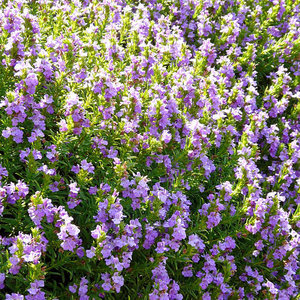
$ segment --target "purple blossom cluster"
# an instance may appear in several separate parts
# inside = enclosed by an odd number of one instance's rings
[[[13,274],[17,274],[22,266],[23,263],[28,263],[32,262],[34,264],[38,264],[43,253],[46,252],[46,247],[48,242],[46,238],[45,238],[43,234],[40,235],[36,232],[34,232],[35,236],[29,234],[25,234],[27,235],[21,233],[16,237],[10,240],[10,244],[9,251],[10,255],[9,260],[10,264],[9,273]]]
[[[178,284],[173,280],[170,279],[167,271],[165,267],[165,259],[163,259],[163,260],[157,267],[152,270],[152,275],[153,273],[152,280],[154,281],[153,290],[154,291],[149,294],[149,299],[153,300],[158,299],[165,299],[163,300],[172,299],[176,299],[180,300],[184,298],[183,297],[182,294],[178,293],[178,292],[180,288]]]
[[[72,224],[73,218],[68,213],[63,206],[56,207],[52,204],[51,200],[47,198],[43,199],[39,193],[38,193],[31,197],[31,202],[29,205],[28,213],[32,221],[38,228],[43,229],[42,223],[43,219],[46,219],[46,223],[52,223],[54,226],[53,231],[57,233],[57,237],[61,242],[60,246],[65,250],[73,251],[78,248],[81,244],[81,240],[78,235],[80,231],[77,225]],[[59,232],[54,228],[58,228],[61,230]]]
[[[299,47],[300,25],[300,5],[298,1],[278,0],[239,1],[235,0],[113,1],[71,0],[51,1],[7,0],[0,3],[0,298],[33,300],[56,299],[186,299],[298,299],[300,292],[300,76]]]

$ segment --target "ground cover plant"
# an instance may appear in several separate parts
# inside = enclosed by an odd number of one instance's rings
[[[300,235],[300,4],[299,0],[153,0],[145,1],[105,0],[0,0],[0,299],[299,299],[300,272],[299,267]]]

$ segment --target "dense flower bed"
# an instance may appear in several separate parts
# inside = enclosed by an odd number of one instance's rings
[[[299,0],[152,0],[146,1],[112,0],[0,0],[0,299],[9,299],[299,299],[300,187],[300,5]]]

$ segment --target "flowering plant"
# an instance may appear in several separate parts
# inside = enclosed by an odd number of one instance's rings
[[[219,299],[298,299],[300,294],[300,101],[300,4],[298,0],[182,0],[116,1],[78,0],[1,0],[0,5],[0,299],[7,299]]]

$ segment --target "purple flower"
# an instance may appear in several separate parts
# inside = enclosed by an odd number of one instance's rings
[[[87,162],[87,160],[83,160],[81,163],[81,168],[84,170],[88,171],[88,172],[93,174],[94,172],[95,167],[90,163]]]
[[[77,198],[79,193],[80,189],[81,188],[77,187],[77,183],[75,182],[69,184],[70,191],[69,194],[70,199],[67,203],[69,208],[72,209],[76,207],[81,201],[81,200]]]
[[[229,250],[229,251],[233,250],[236,246],[234,239],[232,239],[229,235],[227,238],[226,236],[224,243],[219,243],[219,246],[220,250],[225,251],[225,250]]]
[[[72,166],[71,171],[75,173],[76,174],[78,174],[80,170],[80,166],[78,165],[74,166]]]
[[[114,273],[113,277],[112,275],[112,280],[117,293],[119,293],[121,288],[124,284],[124,280],[123,276],[118,275],[118,273]]]
[[[6,286],[4,284],[5,278],[5,273],[0,273],[0,289],[2,289]]]
[[[115,225],[120,224],[124,217],[123,213],[123,209],[122,205],[121,205],[119,200],[116,200],[116,203],[112,204],[109,211],[109,215]]]
[[[201,238],[199,238],[199,236],[195,234],[193,234],[189,236],[189,242],[188,242],[189,244],[197,249],[199,250],[197,251],[203,251],[205,248],[205,246]]]
[[[182,272],[182,275],[185,277],[192,277],[193,275],[192,266],[191,264],[185,267],[184,268]]]
[[[162,141],[166,143],[167,144],[171,141],[172,137],[172,136],[168,130],[164,130],[162,133],[161,137]]]
[[[79,247],[76,251],[76,253],[79,258],[83,258],[84,256],[84,248],[83,247]]]
[[[219,213],[215,212],[211,212],[208,216],[208,221],[206,222],[208,230],[209,229],[210,229],[216,226],[220,223],[221,219],[221,215]]]
[[[84,277],[82,277],[80,283],[78,291],[78,295],[81,297],[78,299],[83,300],[87,300],[90,298],[87,296],[88,288],[88,284],[87,286],[88,280]]]
[[[27,75],[27,79],[26,77],[25,82],[27,86],[27,92],[32,95],[35,93],[36,87],[38,84],[38,79],[36,74],[34,73],[30,73]]]
[[[64,119],[60,121],[59,124],[60,128],[58,129],[62,132],[67,132],[68,130],[68,128],[66,120],[64,120]]]
[[[104,232],[101,227],[100,225],[97,225],[95,230],[92,230],[91,232],[91,236],[95,239],[96,239],[100,238],[102,233],[104,233]]]
[[[24,296],[20,294],[16,293],[11,293],[13,294],[6,294],[6,298],[4,299],[9,300],[24,300]]]
[[[31,288],[27,290],[29,291],[28,292],[32,295],[37,295],[35,294],[39,293],[40,289],[40,287],[44,287],[44,281],[42,280],[37,280],[30,284]]]
[[[12,136],[14,141],[17,143],[22,143],[23,141],[23,131],[21,130],[17,127],[7,127],[5,131],[4,129],[2,132],[2,136],[6,138],[10,138],[8,137]]]
[[[72,193],[72,194],[77,196],[77,195],[80,190],[80,189],[81,188],[77,187],[77,183],[75,182],[74,182],[70,184],[69,183],[70,193]]]
[[[86,250],[86,256],[89,258],[93,258],[95,255],[95,248],[93,247],[92,246],[90,250]]]
[[[69,291],[74,294],[74,292],[75,294],[77,290],[77,286],[75,283],[74,285],[70,285],[69,287]]]
[[[110,275],[107,273],[103,273],[105,274],[101,274],[101,279],[105,281],[104,282],[102,285],[102,289],[103,287],[104,291],[110,291],[112,287],[111,282]]]
[[[88,191],[90,195],[96,195],[98,190],[97,186],[92,186],[94,187],[90,187]]]
[[[4,167],[2,167],[1,163],[0,166],[0,181],[1,181],[3,177],[7,177],[8,176],[8,172],[6,168]]]

